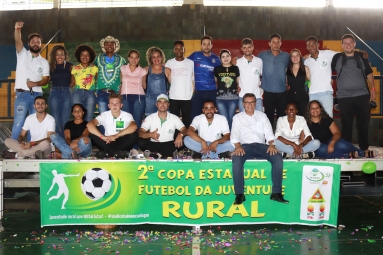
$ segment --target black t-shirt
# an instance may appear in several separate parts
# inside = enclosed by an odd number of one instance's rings
[[[309,128],[311,132],[313,137],[321,142],[327,144],[333,136],[331,132],[330,127],[334,120],[333,119],[329,117],[330,118],[322,118],[320,122],[318,123],[307,123]]]
[[[75,124],[74,121],[70,121],[65,124],[64,129],[65,130],[70,130],[71,137],[71,141],[72,140],[76,139],[81,136],[86,128],[86,126],[88,122],[84,120],[83,122],[79,124]]]
[[[217,93],[217,99],[238,99],[239,97],[237,91],[238,84],[237,83],[237,77],[240,77],[239,68],[236,66],[224,67],[221,65],[214,68],[214,75],[217,79],[218,86]]]

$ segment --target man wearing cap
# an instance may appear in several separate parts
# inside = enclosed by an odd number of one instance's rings
[[[14,104],[14,120],[12,130],[12,139],[17,140],[22,130],[27,114],[31,114],[35,113],[34,102],[35,98],[43,95],[41,86],[43,86],[47,84],[49,80],[49,65],[47,60],[40,55],[42,39],[41,35],[36,33],[30,34],[28,37],[28,41],[29,51],[24,46],[21,37],[21,31],[24,23],[18,20],[15,24],[14,36],[16,49],[17,62],[16,71],[15,87],[16,97]]]
[[[175,152],[183,147],[183,138],[186,134],[187,130],[180,118],[175,115],[168,112],[169,102],[168,96],[164,94],[160,94],[157,98],[156,104],[158,111],[146,117],[139,131],[139,138],[137,144],[141,150],[147,150],[161,154],[162,158],[172,157]],[[179,132],[178,135],[174,138],[176,128]]]
[[[109,96],[111,92],[119,93],[119,88],[121,83],[120,76],[120,67],[126,64],[126,60],[122,57],[116,53],[120,50],[120,45],[119,41],[111,36],[108,36],[100,41],[100,45],[103,53],[97,56],[94,63],[98,68],[99,72],[98,73],[96,86],[97,100],[98,108],[100,113],[104,112],[108,110]]]

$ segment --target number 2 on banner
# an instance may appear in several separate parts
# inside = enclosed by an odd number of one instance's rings
[[[139,166],[138,167],[138,171],[139,171],[143,170],[142,174],[139,176],[138,180],[147,180],[148,178],[148,176],[146,175],[148,171],[152,172],[154,171],[154,167],[151,165],[147,166],[145,165],[141,165]]]

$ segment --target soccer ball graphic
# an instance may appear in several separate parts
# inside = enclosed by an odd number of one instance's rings
[[[112,182],[110,173],[104,169],[100,168],[93,168],[84,173],[81,182],[81,186],[82,190],[87,197],[93,200],[97,200],[103,197],[110,190]]]

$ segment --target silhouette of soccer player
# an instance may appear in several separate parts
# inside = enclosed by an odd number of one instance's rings
[[[56,170],[52,170],[52,175],[53,173],[54,177],[52,181],[52,185],[47,193],[47,196],[53,188],[56,183],[58,186],[58,191],[56,196],[51,196],[49,199],[49,201],[60,198],[62,194],[64,194],[64,198],[63,200],[61,209],[66,209],[65,206],[66,203],[68,199],[69,194],[69,190],[65,182],[64,178],[67,177],[77,177],[81,174],[79,173],[76,175],[72,175],[58,174]]]

